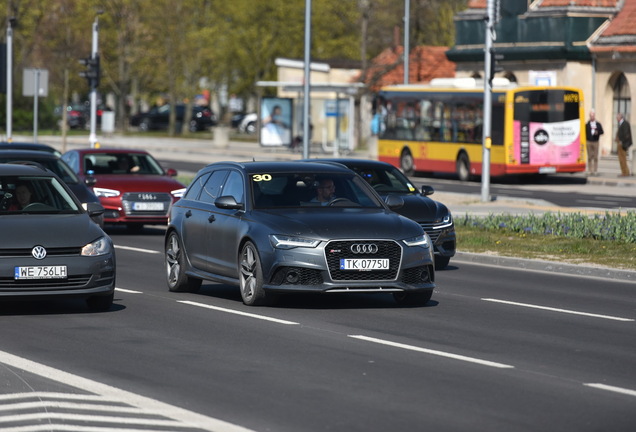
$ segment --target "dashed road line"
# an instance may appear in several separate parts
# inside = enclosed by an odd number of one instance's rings
[[[135,294],[143,294],[143,292],[141,291],[125,289],[116,287],[115,290],[119,292]]]
[[[349,337],[370,342],[389,346],[408,350],[418,352],[449,358],[466,362],[474,363],[489,367],[500,368],[514,368],[514,366],[490,361],[441,351],[429,349],[421,347],[399,343],[381,339],[369,337],[362,335],[349,335]]]
[[[115,245],[115,249],[120,249],[132,251],[145,253],[150,254],[161,254],[162,252],[154,250],[145,249],[127,246],[119,245]]]
[[[270,317],[267,316],[248,313],[232,309],[218,307],[207,304],[189,301],[177,301],[180,303],[200,307],[219,311],[234,314],[248,317],[257,319],[264,320],[286,325],[299,325],[299,323]]]
[[[599,383],[584,383],[585,386],[613,392],[622,394],[636,397],[636,390],[627,389],[603,384]]]
[[[598,318],[627,322],[631,322],[636,321],[633,319],[606,315],[596,314],[565,309],[549,307],[537,305],[502,300],[490,298],[482,298],[483,301],[492,302],[511,305],[556,312]]]

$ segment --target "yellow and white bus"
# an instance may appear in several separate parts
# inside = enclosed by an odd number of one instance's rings
[[[378,135],[378,159],[399,167],[408,175],[418,172],[436,172],[455,173],[464,181],[482,174],[483,106],[483,89],[433,85],[397,85],[382,88],[376,99],[373,127]],[[493,177],[514,174],[557,173],[571,173],[584,171],[586,167],[585,123],[582,90],[571,87],[517,87],[508,86],[493,89],[491,131],[490,172]]]

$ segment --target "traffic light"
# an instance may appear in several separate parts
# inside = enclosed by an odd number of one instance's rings
[[[503,67],[500,66],[498,62],[499,61],[504,59],[504,55],[502,54],[496,54],[495,50],[491,48],[490,64],[491,62],[490,72],[490,76],[489,78],[491,82],[495,74],[504,70]]]
[[[93,89],[97,88],[99,86],[100,74],[100,64],[99,55],[95,55],[94,59],[90,57],[88,58],[80,59],[79,62],[85,66],[87,70],[80,72],[80,76],[86,78],[90,88]]]

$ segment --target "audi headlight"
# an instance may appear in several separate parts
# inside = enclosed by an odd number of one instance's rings
[[[419,236],[407,239],[402,240],[407,246],[411,247],[422,246],[426,247],[430,247],[430,241],[428,235],[424,234]]]
[[[182,198],[186,190],[186,188],[180,188],[182,189],[177,189],[170,192],[173,197],[178,198]]]
[[[269,237],[271,243],[274,248],[283,249],[290,249],[300,247],[315,248],[321,242],[318,240],[311,239],[300,237],[289,236],[283,235],[271,235]]]
[[[105,197],[107,198],[116,197],[120,195],[120,191],[116,190],[101,188],[94,187],[93,189],[94,193],[97,197]]]
[[[441,229],[449,227],[453,225],[453,221],[450,213],[443,217],[441,221],[436,224],[434,228],[437,229]]]
[[[108,241],[106,237],[101,237],[95,241],[84,246],[81,250],[81,256],[98,256],[108,254],[111,250],[110,242]]]

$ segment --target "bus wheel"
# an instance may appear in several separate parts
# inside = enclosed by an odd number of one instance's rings
[[[413,157],[409,149],[405,149],[402,153],[400,159],[400,163],[402,171],[405,175],[410,176],[414,174],[414,162]]]
[[[456,171],[460,181],[470,181],[470,165],[468,157],[465,153],[461,153],[458,158],[456,162]]]

